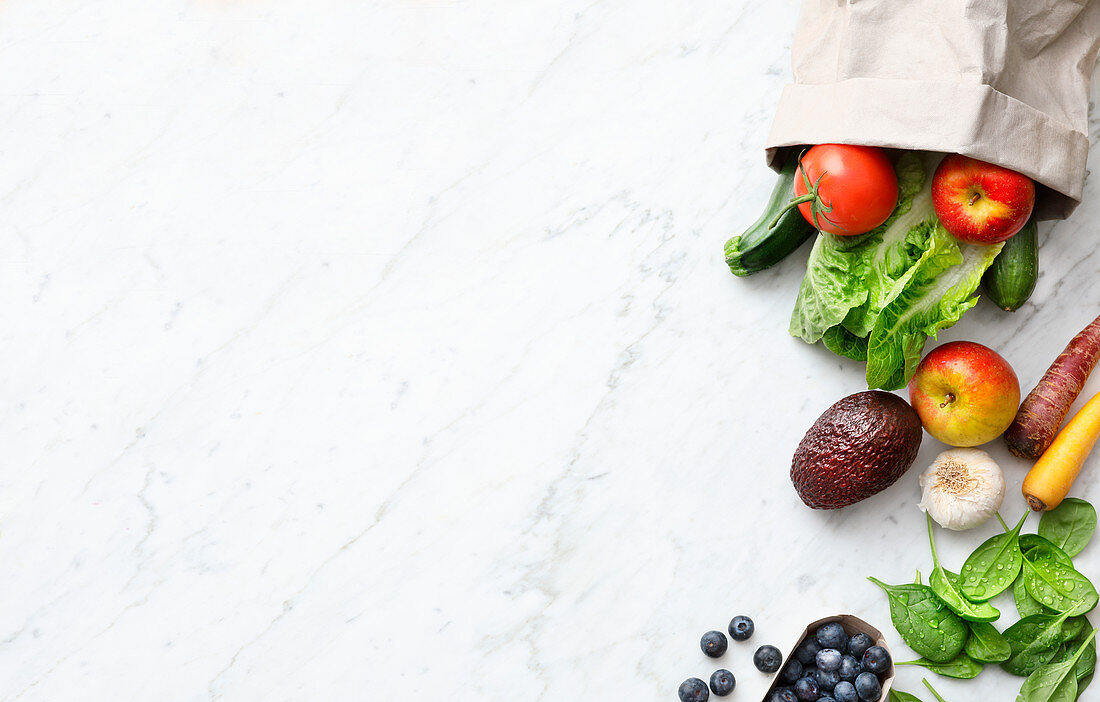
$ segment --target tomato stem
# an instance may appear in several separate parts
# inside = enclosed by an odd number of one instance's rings
[[[778,213],[769,226],[769,229],[775,228],[782,217],[791,209],[805,202],[811,202],[815,200],[817,196],[815,193],[807,193],[806,195],[794,198]]]
[[[811,222],[819,231],[821,228],[819,216],[823,216],[828,223],[839,226],[826,215],[834,209],[831,204],[827,206],[823,203],[820,197],[820,184],[826,173],[821,173],[815,182],[811,182],[802,161],[805,152],[798,157],[798,168],[801,173],[807,192],[805,195],[794,197],[777,215],[769,225],[769,229],[774,228],[782,216],[791,209],[805,203],[811,203]]]

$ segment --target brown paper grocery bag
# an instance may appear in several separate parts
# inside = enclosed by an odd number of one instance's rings
[[[822,143],[846,143],[959,153],[1021,171],[1043,186],[1036,212],[1044,219],[1067,217],[1081,200],[1089,145],[1088,132],[1089,85],[1100,47],[1100,0],[804,0],[792,47],[794,83],[784,89],[766,146],[768,163],[778,168],[790,147]]]

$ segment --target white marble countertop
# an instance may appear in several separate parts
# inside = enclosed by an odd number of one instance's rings
[[[791,339],[785,331],[806,251],[749,280],[732,278],[721,257],[723,240],[755,219],[772,185],[761,147],[788,68],[795,0],[736,2],[441,0],[121,1],[11,0],[0,6],[3,353],[0,494],[0,700],[673,700],[680,680],[720,667],[699,653],[698,636],[743,612],[757,621],[755,642],[786,646],[805,620],[850,611],[889,631],[899,657],[908,656],[868,575],[901,582],[929,563],[914,469],[886,493],[841,512],[804,509],[787,479],[792,449],[818,414],[841,396],[863,389],[862,368]],[[1088,179],[1085,202],[1070,220],[1041,228],[1043,272],[1032,304],[1010,316],[982,303],[942,338],[978,340],[1003,352],[1029,388],[1069,338],[1100,311],[1100,182]],[[994,669],[973,682],[938,685],[949,700],[1013,698],[1020,682]],[[721,662],[739,677],[734,700],[757,701],[765,679],[750,666],[751,646],[736,644]],[[993,445],[1010,481],[1005,515],[1021,515],[1024,466]],[[940,539],[942,556],[956,564],[990,527]],[[1096,458],[1074,493],[1099,500]],[[1100,545],[1079,557],[1086,574],[1100,578]],[[902,670],[897,685],[919,694],[919,672]],[[918,468],[943,448],[927,436]]]

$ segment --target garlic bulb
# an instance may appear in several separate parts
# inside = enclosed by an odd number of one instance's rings
[[[959,531],[969,529],[985,522],[1000,508],[1005,492],[1005,483],[1002,471],[989,454],[982,450],[973,448],[957,448],[942,452],[920,477],[920,483],[923,493],[919,507],[944,528]]]

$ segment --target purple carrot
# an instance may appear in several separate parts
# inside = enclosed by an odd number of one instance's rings
[[[1099,316],[1071,341],[1046,372],[1038,384],[1023,401],[1013,422],[1003,436],[1012,454],[1023,458],[1038,459],[1053,441],[1068,411],[1082,390],[1088,377],[1100,359],[1100,318]]]

